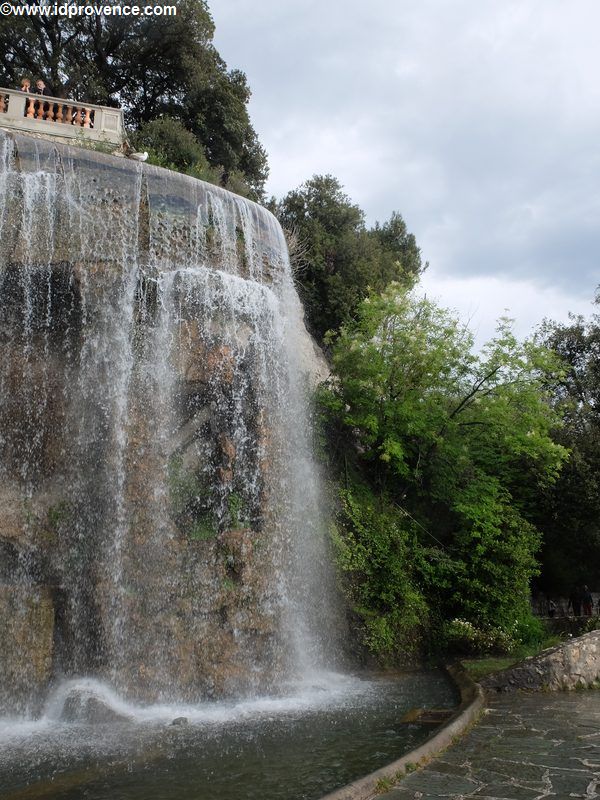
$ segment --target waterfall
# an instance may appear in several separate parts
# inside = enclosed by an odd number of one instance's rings
[[[198,701],[207,697],[282,690],[285,682],[331,666],[335,658],[337,623],[318,470],[313,458],[306,383],[301,356],[308,340],[281,230],[270,213],[255,204],[197,180],[149,166],[26,137],[0,135],[0,635],[0,711],[35,715],[51,686],[78,677],[104,680],[129,701]]]

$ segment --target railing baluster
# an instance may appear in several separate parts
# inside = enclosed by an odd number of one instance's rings
[[[58,123],[62,126],[70,125],[84,129],[86,138],[118,144],[122,143],[124,134],[122,110],[99,106],[84,106],[76,100],[64,100],[54,96],[29,93],[0,86],[0,126],[32,132],[37,127],[36,123]],[[62,132],[55,130],[54,134],[65,138],[76,138],[80,133],[75,130],[68,131],[63,128]],[[52,135],[50,125],[44,124],[38,127],[39,133]]]

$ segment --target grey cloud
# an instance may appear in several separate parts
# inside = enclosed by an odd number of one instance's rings
[[[598,220],[600,209],[599,153],[600,129],[600,87],[596,78],[600,64],[596,41],[600,10],[594,0],[579,0],[575,7],[560,0],[476,0],[375,1],[368,5],[357,0],[254,2],[247,0],[225,0],[211,7],[217,24],[216,45],[229,64],[245,70],[254,93],[250,113],[271,158],[271,190],[279,196],[316,172],[333,172],[372,221],[386,219],[394,209],[401,212],[437,271],[458,276],[490,274],[531,279],[588,298],[600,281]]]

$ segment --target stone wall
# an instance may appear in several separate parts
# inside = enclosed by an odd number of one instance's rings
[[[533,691],[548,690],[568,690],[595,686],[600,680],[600,631],[594,631],[546,650],[536,656],[531,657],[508,669],[493,674],[479,681],[484,688],[501,692],[522,689]]]

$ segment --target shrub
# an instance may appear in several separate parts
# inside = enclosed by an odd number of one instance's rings
[[[341,491],[342,505],[333,534],[338,564],[344,575],[345,591],[362,623],[363,640],[370,652],[384,662],[392,662],[413,656],[418,652],[429,620],[429,610],[416,579],[413,567],[414,535],[406,521],[393,506],[374,496],[367,487],[356,483],[351,489]]]
[[[482,655],[490,653],[507,653],[515,649],[518,641],[508,632],[496,627],[481,628],[464,619],[456,618],[443,623],[443,636],[446,647],[450,651],[462,655]]]
[[[132,137],[134,146],[141,149],[143,147],[150,151],[154,162],[161,166],[171,166],[183,171],[196,165],[208,168],[208,164],[203,147],[194,134],[187,130],[179,120],[165,116],[146,123]]]

